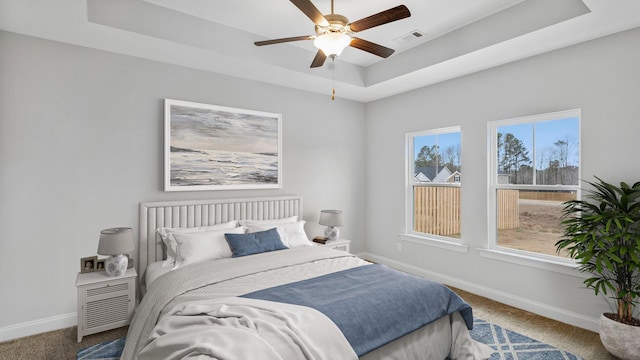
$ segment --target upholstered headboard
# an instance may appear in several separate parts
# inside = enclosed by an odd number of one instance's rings
[[[164,227],[189,227],[208,226],[233,220],[266,220],[297,216],[302,217],[302,196],[278,196],[275,197],[227,199],[150,202],[140,203],[139,213],[140,217],[140,232],[138,248],[138,261],[134,264],[139,274],[143,274],[148,264],[164,259],[164,251],[162,241],[156,233],[156,229]]]

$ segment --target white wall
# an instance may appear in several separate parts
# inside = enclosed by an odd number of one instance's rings
[[[582,278],[481,257],[476,249],[487,246],[487,121],[579,108],[582,109],[582,176],[591,181],[595,174],[611,182],[626,181],[632,183],[640,180],[637,139],[640,129],[640,66],[640,28],[622,33],[542,55],[368,104],[366,110],[367,206],[365,239],[367,250],[375,258],[483,295],[587,328],[597,329],[596,320],[600,313],[609,310],[602,299],[594,296],[591,290],[582,289]],[[401,253],[395,249],[404,226],[404,133],[460,125],[462,129],[462,241],[471,247],[467,254],[403,241]]]
[[[80,257],[96,255],[99,230],[116,226],[129,226],[138,229],[138,203],[144,201],[299,194],[304,196],[304,211],[309,236],[321,234],[323,229],[317,223],[320,209],[343,208],[347,224],[341,229],[343,237],[353,239],[355,252],[364,250],[363,186],[364,104],[338,99],[332,102],[329,95],[323,96],[135,58],[0,31],[0,289],[0,341],[43,331],[75,325],[76,297],[75,281]],[[283,114],[283,188],[278,190],[163,193],[163,98],[177,99]]]

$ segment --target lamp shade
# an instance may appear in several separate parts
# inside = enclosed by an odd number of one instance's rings
[[[341,210],[321,210],[319,222],[320,225],[331,226],[343,226],[343,218]]]
[[[117,255],[131,252],[135,250],[135,246],[133,240],[133,232],[131,228],[120,227],[122,228],[110,228],[101,231],[100,236],[98,249],[97,253],[101,255]]]

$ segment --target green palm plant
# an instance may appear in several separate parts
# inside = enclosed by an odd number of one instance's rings
[[[565,226],[563,236],[555,245],[558,252],[562,249],[566,250],[571,258],[577,260],[581,272],[590,273],[592,276],[584,280],[586,287],[594,290],[596,295],[601,293],[614,299],[616,303],[617,313],[610,316],[613,320],[631,325],[640,326],[640,320],[634,318],[634,307],[640,294],[640,181],[630,186],[621,181],[620,187],[607,183],[596,176],[597,182],[584,181],[594,189],[586,190],[588,200],[572,200],[564,203],[562,224]]]

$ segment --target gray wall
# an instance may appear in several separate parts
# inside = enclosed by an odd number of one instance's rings
[[[0,340],[75,324],[76,298],[74,283],[80,258],[96,254],[98,231],[111,226],[132,226],[137,230],[137,204],[142,201],[303,194],[308,235],[321,234],[322,228],[316,224],[320,208],[343,208],[348,225],[341,229],[343,237],[354,239],[354,252],[367,251],[376,258],[500,300],[565,320],[593,321],[606,308],[603,302],[581,287],[581,278],[480,257],[476,249],[486,246],[487,179],[487,121],[575,108],[582,108],[582,176],[600,175],[612,182],[640,180],[636,157],[636,137],[639,132],[640,54],[640,30],[636,29],[365,105],[338,99],[332,103],[328,97],[4,32],[0,32],[0,281],[4,296],[0,308]],[[163,102],[165,97],[283,114],[284,186],[281,190],[169,193],[162,192]],[[403,241],[401,252],[395,251],[404,222],[404,133],[454,125],[462,125],[464,186],[462,191],[463,241],[471,247],[466,255]]]
[[[591,290],[582,289],[582,278],[481,257],[476,249],[487,247],[487,158],[487,121],[579,108],[582,108],[582,179],[591,180],[597,175],[611,182],[626,181],[632,183],[640,180],[637,137],[640,132],[640,102],[637,97],[640,92],[640,28],[542,55],[372,103],[367,105],[366,149],[367,179],[366,250],[380,261],[402,266],[412,271],[428,275],[483,295],[593,329],[599,313],[609,310],[602,299],[594,296]],[[404,134],[408,132],[459,125],[462,130],[462,241],[470,246],[468,253],[459,253],[410,242],[401,242],[402,250],[397,252],[398,234],[404,230],[404,187],[405,161]]]
[[[3,293],[0,309],[0,340],[49,329],[75,325],[76,297],[75,281],[80,257],[96,255],[99,230],[116,226],[138,227],[138,203],[143,201],[285,195],[299,194],[304,196],[304,217],[308,222],[306,228],[309,237],[321,234],[323,230],[317,222],[321,208],[344,209],[347,224],[341,229],[343,237],[353,239],[354,251],[364,251],[364,218],[360,209],[364,199],[363,176],[364,104],[338,99],[332,102],[329,95],[323,96],[179,67],[0,31],[0,287]],[[278,190],[224,191],[163,193],[163,98],[176,99],[277,113],[283,115],[283,188]]]

